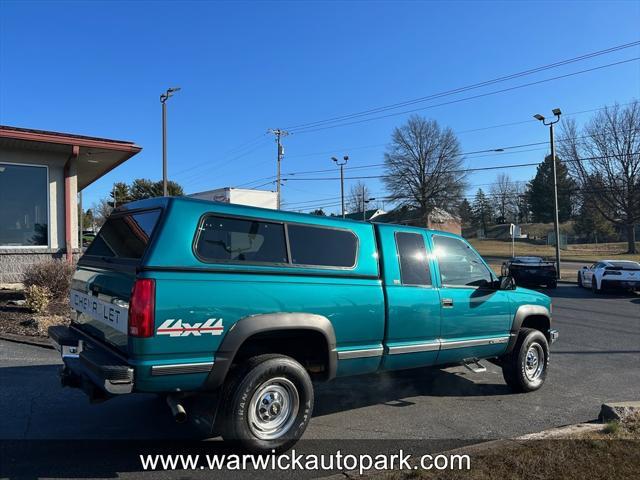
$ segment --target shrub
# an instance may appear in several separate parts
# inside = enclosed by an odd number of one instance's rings
[[[68,263],[63,260],[50,260],[48,261],[29,265],[24,272],[23,281],[25,287],[34,286],[44,287],[48,289],[53,299],[63,299],[68,296],[71,284],[71,280],[75,269],[74,265]]]
[[[26,288],[25,297],[25,306],[37,314],[42,314],[46,313],[51,299],[51,294],[48,288],[37,285],[31,285]]]
[[[46,336],[48,332],[48,328],[52,326],[59,325],[68,325],[69,321],[66,317],[58,315],[43,315],[35,318],[37,329],[39,335]]]

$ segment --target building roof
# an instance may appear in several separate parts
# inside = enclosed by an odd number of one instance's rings
[[[371,209],[364,212],[366,221],[374,218],[376,218],[380,215],[384,214],[385,212],[379,209]],[[355,212],[344,215],[348,219],[359,220],[363,220],[363,212]]]
[[[421,224],[428,224],[427,220],[434,223],[460,222],[459,218],[443,209],[437,207],[433,208],[428,218],[420,213],[418,209],[413,209],[405,207],[401,207],[376,217],[376,222],[388,223],[392,223],[412,225]]]
[[[78,168],[78,190],[82,189],[141,151],[141,147],[130,141],[118,140],[58,132],[24,128],[0,125],[0,148],[18,150],[22,149],[57,152],[66,152],[70,155],[73,147],[79,147]]]

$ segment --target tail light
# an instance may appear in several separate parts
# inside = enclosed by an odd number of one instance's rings
[[[136,337],[149,337],[153,336],[155,319],[155,281],[152,279],[137,279],[134,284],[131,295],[129,307],[128,328],[129,335]]]
[[[620,271],[614,270],[605,269],[603,276],[616,275],[622,275],[622,273]]]

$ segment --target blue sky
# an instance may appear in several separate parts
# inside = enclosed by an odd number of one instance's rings
[[[275,174],[275,144],[264,131],[357,112],[460,87],[640,39],[640,2],[228,2],[34,2],[0,2],[0,124],[131,140],[144,147],[141,153],[84,190],[85,206],[107,195],[112,183],[140,177],[161,178],[161,132],[159,95],[170,85],[183,88],[169,103],[169,176],[190,192],[243,184]],[[472,132],[468,130],[530,120],[532,114],[558,107],[570,114],[640,97],[640,62],[634,62],[482,98],[421,110],[422,114],[458,131],[464,152],[546,141],[548,132],[535,121]],[[407,113],[354,125],[291,135],[285,139],[284,173],[332,168],[331,156],[349,154],[351,167],[380,163],[392,129],[407,119]],[[282,197],[292,210],[327,205],[326,211],[337,211],[338,181],[286,181]],[[440,100],[452,100],[640,56],[640,47],[633,48]],[[541,161],[546,152],[544,145],[485,156],[468,156],[467,166],[476,167]],[[498,171],[470,174],[470,195],[479,185],[488,190]],[[533,175],[534,167],[506,169],[514,180],[527,180]],[[383,184],[375,179],[365,181],[375,196],[385,195]],[[348,171],[346,176],[382,174],[381,167]],[[574,115],[580,123],[588,119],[590,113]],[[414,107],[427,107],[437,102],[424,102]],[[306,176],[333,176],[330,172]]]

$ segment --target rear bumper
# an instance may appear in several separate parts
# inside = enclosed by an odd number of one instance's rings
[[[640,289],[640,280],[623,280],[603,279],[601,287],[606,289],[607,288],[613,289],[617,288]]]
[[[64,386],[81,388],[92,398],[101,393],[111,395],[117,395],[131,393],[134,387],[134,370],[126,361],[103,346],[71,327],[56,326],[49,328],[48,333],[56,349],[60,352],[64,365],[61,374],[61,381]]]
[[[529,273],[522,271],[515,270],[510,272],[515,281],[525,284],[527,283],[532,284],[545,284],[556,280],[556,271],[545,272],[541,271],[534,273]]]

